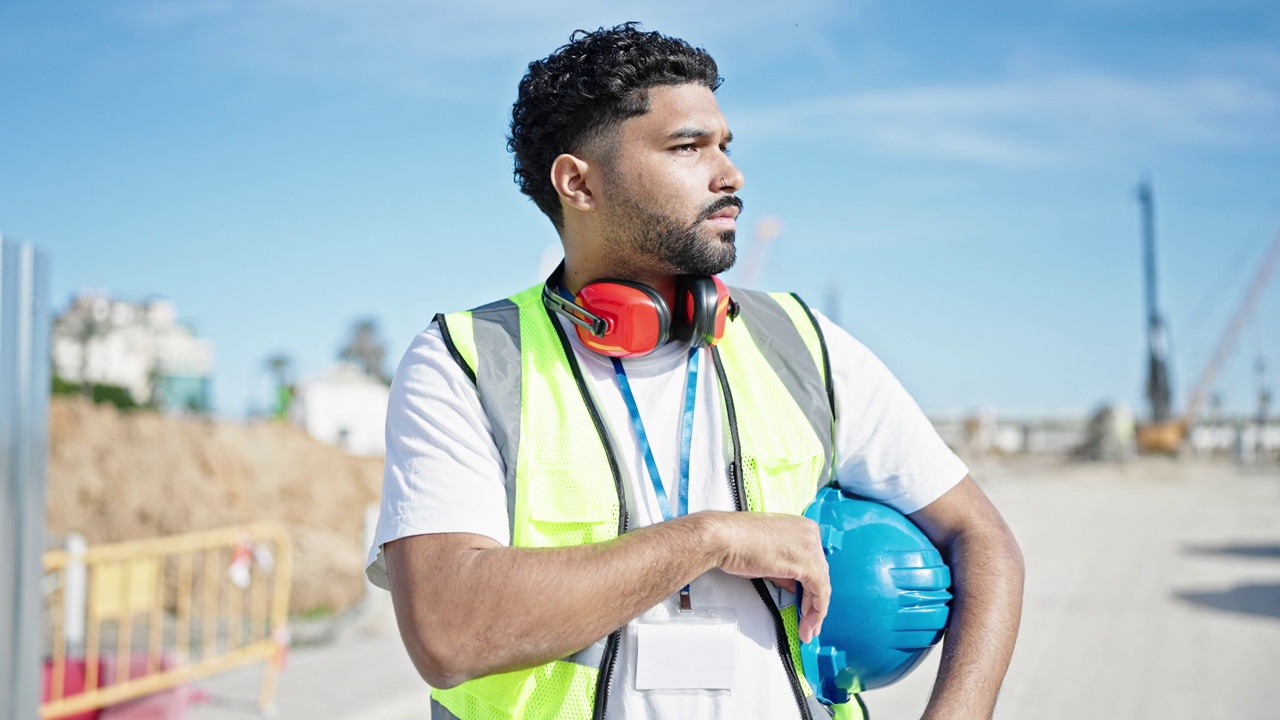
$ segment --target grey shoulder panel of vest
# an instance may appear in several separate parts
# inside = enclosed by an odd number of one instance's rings
[[[446,708],[446,707],[433,697],[430,702],[430,720],[462,720]]]
[[[838,419],[834,393],[834,387],[832,374],[831,361],[826,340],[820,324],[810,308],[796,293],[791,293],[791,297],[799,304],[812,324],[819,340],[823,367],[824,382],[832,415],[833,420]]]
[[[754,327],[767,333],[793,335],[796,341],[801,339],[797,334],[799,330],[779,301],[769,293],[731,287],[731,296],[739,306],[741,312],[736,321],[744,322],[748,327]]]
[[[728,290],[732,298],[737,299],[741,296],[749,296],[753,298],[767,298],[770,296],[767,292],[745,288],[737,286],[729,286]]]
[[[452,337],[444,314],[438,313],[433,320],[439,328],[446,347],[451,356],[473,383],[476,383],[476,374],[460,353]]]
[[[837,417],[837,413],[835,400],[830,357],[824,333],[820,325],[809,306],[795,293],[789,293],[804,311],[818,337],[822,362],[822,373],[824,386],[833,422]],[[730,293],[741,305],[745,314],[751,315],[753,305],[758,308],[762,305],[778,306],[777,300],[766,292],[731,286]]]
[[[510,298],[504,298],[473,308],[470,312],[473,314],[488,314],[498,312],[509,312],[518,310],[516,305]]]

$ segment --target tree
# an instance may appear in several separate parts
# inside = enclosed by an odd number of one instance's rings
[[[90,360],[90,353],[94,339],[103,334],[106,328],[104,323],[100,322],[94,315],[93,308],[91,307],[81,318],[77,338],[79,342],[81,355],[80,360],[80,380],[81,394],[90,398],[94,397],[94,384],[89,376]]]
[[[293,361],[290,356],[282,352],[277,352],[266,359],[265,364],[278,386],[288,385],[292,371]]]
[[[390,384],[390,377],[385,369],[385,361],[386,349],[376,319],[369,317],[359,319],[353,324],[350,337],[339,352],[339,359],[356,364],[368,375],[386,384]]]
[[[265,364],[275,381],[275,401],[272,416],[279,418],[283,418],[287,415],[290,402],[292,398],[292,384],[293,361],[290,356],[282,352],[276,352],[266,359]]]

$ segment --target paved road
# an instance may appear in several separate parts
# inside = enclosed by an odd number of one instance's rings
[[[973,471],[1006,515],[1022,545],[1028,569],[1022,631],[997,713],[998,718],[1071,719],[1280,719],[1280,472],[1242,472],[1230,467],[1145,460],[1120,467],[1089,465],[1042,467],[989,465]],[[936,665],[936,658],[900,684],[866,695],[873,717],[889,719],[919,717]]]
[[[1280,719],[1280,471],[1239,471],[1230,466],[1145,460],[1122,466],[1078,465],[1026,460],[975,464],[974,474],[1005,513],[1020,540],[1029,567],[1022,633],[997,713],[997,718],[1155,720]],[[295,649],[280,685],[280,715],[287,720],[405,720],[426,717],[426,692],[403,653],[391,619],[384,612],[331,646]],[[867,693],[866,699],[875,720],[919,718],[936,668],[936,653],[910,677],[893,687]],[[198,720],[241,720],[250,717],[258,673],[245,670],[208,681],[202,686],[219,700],[191,713]]]
[[[298,647],[291,651],[280,679],[277,697],[278,712],[280,720],[424,720],[428,717],[429,689],[419,677],[408,658],[397,633],[388,599],[362,623],[343,632],[339,640],[330,644]],[[188,716],[193,720],[251,720],[259,717],[256,702],[261,680],[260,669],[242,669],[203,681],[199,687],[210,696],[210,702],[194,707]]]

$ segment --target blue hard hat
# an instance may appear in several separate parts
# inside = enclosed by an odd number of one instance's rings
[[[805,677],[824,704],[847,703],[850,694],[888,685],[910,673],[941,638],[948,619],[950,572],[933,543],[908,518],[886,505],[848,496],[832,486],[823,489],[804,514],[819,524],[830,571],[832,593],[829,608],[820,634],[800,647]]]

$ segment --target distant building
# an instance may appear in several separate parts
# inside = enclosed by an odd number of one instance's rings
[[[103,293],[82,291],[73,297],[69,307],[55,319],[52,331],[52,354],[55,375],[64,380],[75,383],[86,382],[122,386],[136,403],[150,404],[169,412],[206,411],[210,408],[210,377],[213,369],[214,351],[211,340],[197,337],[193,330],[178,321],[175,305],[167,300],[155,299],[137,303],[114,299]]]
[[[357,455],[373,456],[385,454],[385,438],[384,431],[389,389],[383,382],[366,374],[359,366],[351,363],[338,363],[326,375],[318,379],[300,382],[295,386],[288,413],[291,421],[305,429],[311,436]]]

